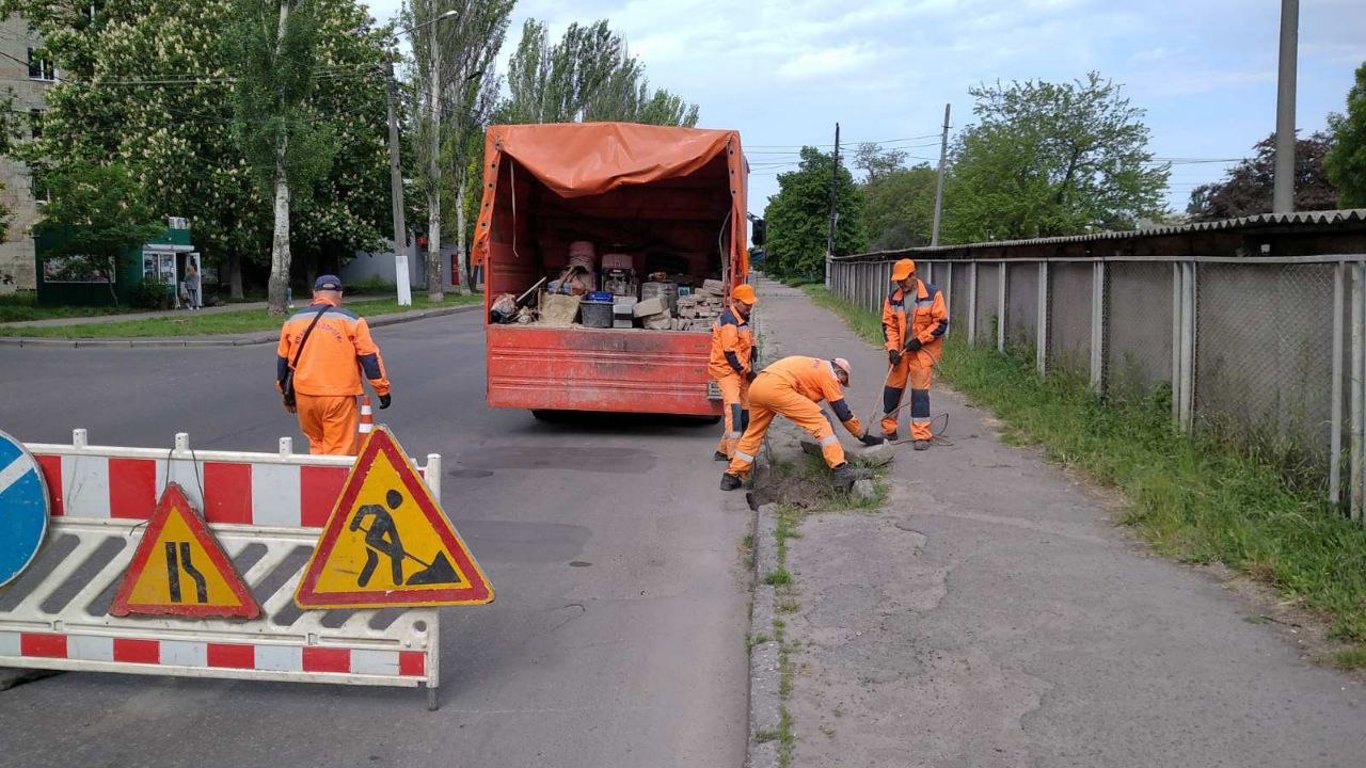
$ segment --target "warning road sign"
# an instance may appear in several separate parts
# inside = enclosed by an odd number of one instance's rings
[[[36,554],[42,542],[47,528],[49,513],[49,497],[44,477],[37,462],[21,442],[0,430],[0,586],[7,584],[27,568]]]
[[[392,435],[382,426],[369,434],[299,584],[295,599],[300,608],[369,608],[483,604],[493,601],[493,592],[482,571]]]
[[[202,519],[192,508],[181,486],[171,482],[162,495],[144,533],[109,611],[114,617],[135,614],[255,619],[261,613],[258,605]]]

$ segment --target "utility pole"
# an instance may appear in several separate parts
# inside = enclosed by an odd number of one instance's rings
[[[950,121],[951,104],[946,104],[939,163],[937,178],[937,184],[932,232],[931,246],[939,246],[942,212],[943,194]]]
[[[393,234],[393,241],[398,304],[402,306],[412,305],[408,260],[406,251],[407,241],[404,209],[405,205],[400,156],[399,132],[396,112],[397,86],[394,74],[393,56],[390,52],[386,58],[388,120]]]
[[[829,222],[827,242],[827,250],[825,262],[824,285],[828,290],[831,286],[831,277],[835,235],[837,220],[837,205],[838,199],[837,188],[840,163],[840,126],[836,123],[833,161],[832,166],[832,182],[830,192],[830,201]]]
[[[1294,211],[1295,160],[1296,142],[1295,127],[1299,0],[1282,0],[1281,15],[1277,112],[1275,168],[1273,195],[1273,213],[1286,213]]]

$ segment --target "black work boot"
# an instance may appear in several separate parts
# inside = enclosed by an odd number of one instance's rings
[[[714,454],[713,460],[718,462],[725,461],[727,462],[731,460],[724,452],[718,450]]]
[[[888,442],[896,442],[899,438],[898,432],[894,431],[890,433],[884,433],[883,438]]]
[[[920,451],[928,450],[930,446],[930,441],[926,440],[916,440],[913,444],[913,450]]]
[[[851,467],[847,462],[837,466],[833,470],[833,484],[839,490],[848,492],[856,481],[873,477],[871,469]]]
[[[741,487],[743,481],[741,477],[728,472],[723,474],[720,484],[720,490],[725,491],[732,491]]]

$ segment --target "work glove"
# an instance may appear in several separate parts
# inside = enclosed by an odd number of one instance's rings
[[[386,409],[390,406],[392,398],[391,399],[391,394],[384,394],[379,396],[379,409]]]
[[[282,404],[286,411],[291,414],[297,414],[297,404],[291,403],[282,399]]]
[[[757,372],[752,370],[751,370],[746,373],[745,377],[747,382],[750,383],[754,382],[757,377]]]
[[[905,343],[905,347],[908,351],[917,352],[922,348],[923,344],[918,338],[913,337]]]
[[[902,359],[902,353],[898,350],[888,350],[888,357],[890,365],[894,367],[899,365]]]

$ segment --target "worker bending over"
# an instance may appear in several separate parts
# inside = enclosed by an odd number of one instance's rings
[[[847,464],[843,448],[819,405],[823,401],[828,402],[835,415],[849,432],[868,445],[880,444],[881,439],[870,435],[844,401],[843,388],[849,385],[850,365],[843,357],[830,360],[800,356],[790,356],[777,361],[763,370],[749,388],[751,420],[721,481],[720,490],[729,491],[738,488],[751,471],[756,456],[775,415],[782,415],[807,431],[818,441],[825,461],[833,471],[834,485],[843,490],[849,489],[856,480],[871,476],[867,470],[856,470]]]
[[[894,286],[884,304],[882,323],[890,367],[883,394],[884,417],[881,424],[884,437],[893,441],[898,439],[898,419],[894,412],[899,408],[909,378],[912,398],[910,424],[914,450],[926,450],[930,445],[932,434],[929,397],[934,367],[942,356],[942,338],[948,329],[949,318],[942,292],[936,287],[917,278],[915,262],[910,259],[902,259],[894,264],[891,277]]]
[[[709,376],[718,383],[724,406],[724,432],[714,457],[717,461],[728,461],[733,458],[735,447],[749,421],[749,384],[757,376],[754,370],[755,356],[754,337],[748,318],[757,300],[754,288],[747,284],[741,284],[733,289],[731,308],[722,313],[712,328],[712,343],[708,372]]]

